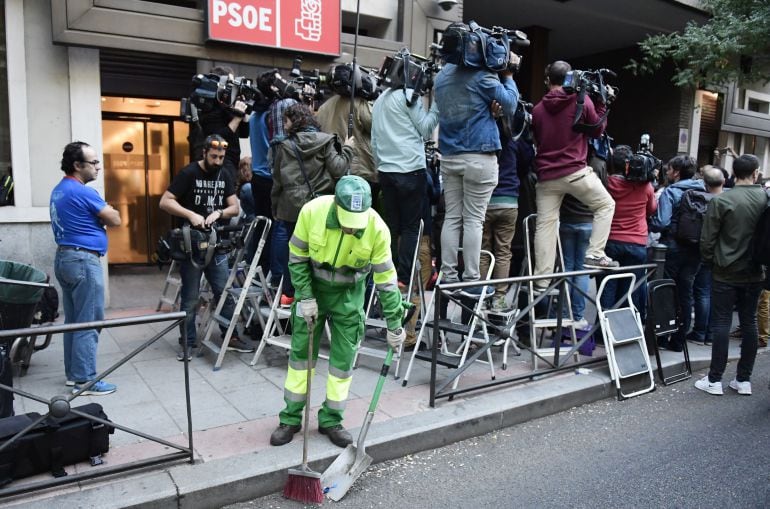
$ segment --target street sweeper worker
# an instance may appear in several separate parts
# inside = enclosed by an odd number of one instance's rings
[[[344,408],[352,380],[353,359],[365,330],[364,303],[367,277],[371,272],[387,324],[387,343],[396,352],[406,336],[401,323],[405,309],[397,283],[397,275],[391,256],[389,230],[380,216],[371,208],[372,196],[369,184],[361,177],[349,175],[341,178],[335,188],[335,196],[320,196],[302,206],[290,243],[289,271],[295,290],[295,300],[291,312],[292,338],[284,395],[286,406],[279,416],[280,423],[269,439],[272,446],[287,444],[300,429],[307,391],[308,323],[312,323],[314,343],[312,366],[316,363],[320,341],[328,318],[331,329],[331,344],[325,400],[318,414],[319,432],[328,436],[336,446],[345,447],[353,441],[342,425]]]

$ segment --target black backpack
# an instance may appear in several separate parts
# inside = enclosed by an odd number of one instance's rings
[[[709,203],[714,195],[705,191],[694,189],[689,189],[682,196],[677,212],[677,216],[678,222],[674,237],[681,244],[687,246],[697,246],[699,243],[705,214]]]

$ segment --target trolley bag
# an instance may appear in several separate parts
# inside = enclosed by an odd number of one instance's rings
[[[70,412],[62,418],[49,417],[20,438],[7,449],[0,453],[0,486],[17,479],[49,471],[55,478],[67,475],[63,467],[88,460],[94,466],[102,463],[101,455],[109,451],[109,434],[114,433],[114,427],[90,420]],[[41,416],[36,413],[29,413],[0,420],[0,446]],[[74,408],[81,412],[109,421],[100,404],[93,403]]]

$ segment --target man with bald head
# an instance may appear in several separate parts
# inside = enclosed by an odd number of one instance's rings
[[[693,282],[693,300],[695,315],[692,330],[686,336],[687,340],[702,345],[711,345],[711,339],[708,330],[711,284],[712,273],[710,267],[702,262]],[[720,168],[706,164],[701,171],[706,190],[711,195],[717,195],[723,192],[723,188],[725,181],[724,173]]]

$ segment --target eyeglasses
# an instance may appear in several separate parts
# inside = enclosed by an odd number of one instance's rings
[[[95,166],[99,165],[100,164],[100,160],[96,159],[91,161],[83,160],[82,162],[84,163],[91,164]]]
[[[218,140],[214,139],[216,140],[211,140],[208,144],[210,148],[220,149],[218,148],[227,149],[228,145],[229,145],[227,141],[222,141]]]

